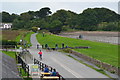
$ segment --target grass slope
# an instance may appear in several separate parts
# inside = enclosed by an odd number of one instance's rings
[[[15,59],[15,53],[17,52],[7,51],[3,51],[1,52],[9,56],[10,56],[10,57]]]
[[[58,44],[58,47],[61,47],[61,44],[64,43],[66,47],[67,46],[73,47],[78,46],[88,46],[92,48],[89,49],[73,49],[76,51],[89,56],[93,58],[101,61],[112,65],[118,67],[118,46],[116,45],[106,43],[96,42],[85,40],[76,39],[63,37],[58,36],[54,35],[45,34],[45,37],[42,36],[42,34],[38,34],[37,36],[36,34],[39,43],[42,45],[48,44],[49,47],[55,47],[55,44]]]
[[[20,30],[3,30],[2,33],[2,39],[5,40],[16,40],[16,38],[17,36],[26,32],[28,31]]]
[[[28,44],[31,44],[30,39],[31,35],[35,32],[30,32],[25,36],[24,40],[26,40]]]

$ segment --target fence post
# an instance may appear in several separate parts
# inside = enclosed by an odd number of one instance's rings
[[[28,73],[27,77],[29,78],[29,66],[27,67],[28,71],[27,73]]]

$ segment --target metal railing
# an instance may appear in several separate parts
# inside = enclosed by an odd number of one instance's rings
[[[44,63],[43,63],[38,60],[34,58],[34,64],[38,64],[40,70],[43,71],[45,70],[43,69],[47,66],[48,66],[49,69],[52,73],[54,69],[57,70],[55,68],[51,68],[53,67],[47,65]],[[59,75],[59,80],[65,80],[60,74]]]
[[[26,64],[20,56],[16,54],[16,60],[19,65],[20,63],[22,68],[25,72],[25,74],[27,74],[28,79],[29,77],[29,65]]]

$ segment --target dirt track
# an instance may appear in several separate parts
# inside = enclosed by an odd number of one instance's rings
[[[98,31],[79,31],[77,32],[64,32],[60,33],[61,36],[73,38],[79,38],[79,35],[82,35],[84,37],[82,39],[86,40],[97,41],[110,43],[115,44],[120,44],[118,40],[119,36],[119,33],[117,32],[112,32]]]

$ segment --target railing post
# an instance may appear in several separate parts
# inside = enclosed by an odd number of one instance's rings
[[[27,67],[28,71],[27,73],[28,73],[27,77],[29,78],[29,66]]]
[[[40,61],[40,71],[42,68],[42,63]]]

